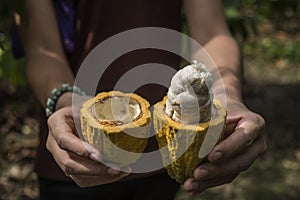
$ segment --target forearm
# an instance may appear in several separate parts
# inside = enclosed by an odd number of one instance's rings
[[[239,47],[237,43],[230,34],[224,16],[222,1],[218,0],[185,0],[184,2],[187,19],[190,29],[191,37],[203,46],[210,56],[220,72],[222,80],[218,80],[218,76],[215,76],[214,88],[216,93],[220,93],[224,85],[225,93],[226,91],[227,102],[233,101],[238,102],[242,101],[241,89],[242,71],[241,59]],[[206,65],[207,58],[201,48],[193,52],[192,57],[200,62],[204,62]],[[218,73],[215,69],[211,69],[214,75]]]
[[[61,83],[66,83],[73,84],[74,80],[72,73],[67,63],[63,59],[59,59],[55,56],[47,55],[45,51],[44,53],[41,52],[33,55],[28,55],[26,59],[26,76],[29,83],[36,96],[43,106],[45,107],[46,101],[50,94],[52,89],[61,87]]]
[[[56,20],[55,14],[51,0],[41,0],[37,1],[31,0],[26,0],[25,9],[25,18],[22,32],[24,40],[23,42],[25,51],[26,71],[26,76],[31,87],[41,104],[45,107],[46,101],[50,94],[52,89],[61,87],[61,83],[68,83],[72,84],[74,81],[73,75],[69,66],[69,63],[65,55],[60,37],[60,35]]]
[[[233,102],[242,102],[242,68],[240,52],[239,47],[236,41],[228,34],[224,34],[220,35],[213,37],[203,46],[204,48],[210,56],[217,67],[218,70],[212,69],[213,76],[215,77],[215,81],[213,86],[215,93],[221,93],[224,87],[226,94],[226,99],[227,103]],[[193,58],[196,59],[198,58],[201,61],[199,58],[201,54],[201,48],[193,53]],[[217,76],[220,75],[221,77]]]

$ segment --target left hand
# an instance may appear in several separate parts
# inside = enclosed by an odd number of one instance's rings
[[[115,168],[109,167],[102,163],[101,152],[79,138],[78,133],[81,130],[76,130],[76,123],[80,124],[80,110],[82,103],[92,97],[84,96],[78,96],[76,93],[72,102],[72,93],[64,93],[59,100],[57,104],[56,110],[48,119],[49,134],[46,142],[46,146],[49,151],[58,165],[65,174],[67,176],[71,178],[78,186],[83,187],[101,185],[115,182],[129,175],[129,173],[121,171],[116,165]]]
[[[261,116],[248,110],[241,102],[235,102],[237,103],[232,103],[227,106],[228,113],[225,132],[225,139],[220,143],[214,147],[212,151],[208,155],[208,162],[200,164],[194,171],[194,177],[187,179],[184,184],[184,189],[193,196],[209,188],[232,182],[241,172],[247,170],[259,155],[266,151],[267,146],[264,134],[265,122]]]

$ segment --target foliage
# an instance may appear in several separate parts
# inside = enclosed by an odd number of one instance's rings
[[[234,35],[241,36],[243,41],[251,34],[257,34],[257,30],[261,24],[267,21],[271,22],[274,26],[276,30],[288,31],[295,34],[300,31],[300,2],[297,0],[267,0],[263,1],[255,0],[224,0],[225,10],[225,14],[228,20],[229,25]]]
[[[24,1],[22,0],[11,0],[9,1],[5,0],[0,1],[0,22],[1,20],[0,29],[0,80],[10,81],[10,85],[13,90],[17,87],[21,87],[25,86],[24,70],[23,67],[24,61],[21,59],[16,61],[13,56],[11,51],[10,32],[10,28],[12,27],[13,17],[13,12],[23,13],[22,12]]]
[[[22,13],[23,13],[24,1],[25,0],[1,0],[0,3],[0,33],[5,33],[7,37],[9,27],[11,27],[11,26],[13,19],[12,20],[13,14],[13,12]],[[1,38],[0,43],[1,44],[3,44],[4,41],[3,38]],[[6,38],[6,39],[7,40],[9,38]],[[0,45],[2,46],[4,45]]]
[[[268,55],[269,59],[280,59],[280,58],[288,60],[292,62],[300,62],[300,43],[298,42],[288,41],[287,43],[283,44],[281,42],[267,38],[265,38],[261,43],[261,48],[262,52],[268,52],[267,57]]]
[[[22,9],[25,1],[23,0],[2,0],[0,3],[0,18],[6,20],[7,20],[10,15],[11,17],[12,12],[15,12],[22,13]],[[2,23],[4,22],[1,19]]]
[[[10,49],[11,48],[8,42],[3,43],[3,48],[6,50],[0,49],[0,79],[6,78],[12,85],[13,89],[14,88],[18,86],[22,87],[25,86],[24,69],[24,63],[23,59],[15,60]]]
[[[300,16],[300,2],[297,0],[267,0],[263,1],[255,0],[224,0],[224,4],[227,9],[232,9],[236,11],[240,17],[244,16],[245,17],[249,17],[259,19],[265,19],[274,20],[275,23],[278,19],[292,18],[295,17],[299,18]]]
[[[242,44],[245,55],[254,58],[258,58],[262,60],[267,59],[274,62],[280,60],[284,60],[291,64],[295,64],[300,62],[300,41],[295,41],[294,38],[297,38],[300,31],[300,1],[296,0],[268,0],[264,1],[252,0],[224,0],[225,9],[225,15],[228,21],[229,26],[233,34],[238,40]]]
[[[279,60],[284,60],[291,64],[295,64],[300,62],[300,42],[289,40],[284,41],[284,42],[279,40],[275,38],[271,38],[267,37],[268,38],[262,38],[260,42],[258,42],[251,44],[244,44],[243,47],[244,51],[244,55],[252,58],[256,57],[259,59],[267,59],[267,60],[275,62]]]

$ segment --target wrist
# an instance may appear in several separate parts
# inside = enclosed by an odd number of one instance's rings
[[[45,108],[46,113],[46,117],[50,117],[55,111],[63,107],[70,106],[72,105],[72,99],[73,93],[80,95],[85,95],[85,93],[79,88],[75,86],[72,86],[68,84],[62,84],[60,88],[54,88],[51,92],[51,93],[46,103],[46,110]]]
[[[241,95],[239,94],[234,95],[230,94],[227,94],[226,92],[226,100],[227,104],[243,104],[243,100]]]
[[[231,69],[230,67],[218,67],[220,73],[219,75],[215,75],[216,77],[215,83],[213,85],[213,89],[217,95],[220,93],[221,96],[224,92],[225,94],[226,102],[229,103],[239,104],[243,104],[242,89],[242,79],[240,73]]]
[[[72,100],[73,92],[67,92],[63,94],[58,98],[55,108],[55,110],[58,110],[64,107],[68,107],[72,105]]]

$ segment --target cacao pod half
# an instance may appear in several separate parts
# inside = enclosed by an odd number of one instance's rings
[[[110,92],[104,92],[100,93],[95,97],[90,99],[84,103],[80,111],[82,133],[84,140],[99,150],[102,154],[102,159],[115,164],[120,167],[123,167],[133,163],[141,156],[147,144],[150,128],[150,120],[151,122],[149,107],[150,106],[149,102],[144,99],[137,94],[129,93],[128,94],[116,91],[112,91]]]
[[[199,152],[209,128],[211,133],[215,132],[217,139],[217,143],[222,139],[224,130],[226,116],[227,114],[225,109],[218,100],[214,100],[214,104],[215,112],[210,121],[197,124],[183,124],[172,119],[165,112],[165,106],[167,98],[166,96],[162,101],[154,105],[153,118],[154,128],[161,153],[163,163],[170,177],[174,179],[180,183],[184,183],[186,179],[193,176],[194,169],[206,158],[199,158]]]

